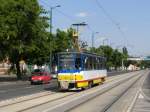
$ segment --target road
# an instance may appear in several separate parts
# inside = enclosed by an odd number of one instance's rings
[[[2,85],[0,85],[0,101],[16,97],[23,96],[36,93],[44,91],[49,91],[49,90],[53,91],[54,89],[54,92],[57,87],[57,85],[56,80],[52,80],[50,84],[38,85],[31,85],[29,81],[23,81],[16,83],[12,83],[12,84],[10,83]]]
[[[137,71],[139,72],[126,73],[128,74],[109,77],[103,85],[93,87],[93,88],[82,91],[77,92],[73,91],[67,92],[59,92],[49,91],[46,93],[39,95],[41,94],[35,94],[32,96],[30,96],[14,100],[9,100],[5,102],[0,102],[0,111],[3,112],[61,112],[67,111],[76,112],[127,112],[131,112],[133,111],[128,111],[130,106],[132,110],[133,106],[135,105],[131,106],[133,101],[134,101],[137,91],[138,92],[139,88],[141,88],[143,83],[147,77],[149,73],[149,71]]]
[[[53,79],[50,84],[42,85],[30,85],[30,82],[28,81],[22,81],[14,83],[10,82],[6,82],[5,84],[0,83],[0,101],[12,98],[23,96],[32,94],[40,92],[49,91],[49,90],[54,91],[55,91],[56,87],[57,89],[57,84],[56,79]],[[113,76],[125,73],[123,72],[110,72],[109,71],[108,76]]]
[[[150,73],[145,79],[142,86],[139,90],[137,96],[134,98],[136,99],[133,106],[132,111],[133,112],[150,112]]]

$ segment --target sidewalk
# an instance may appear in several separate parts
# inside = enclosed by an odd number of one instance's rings
[[[16,76],[15,74],[10,74],[12,75],[0,75],[0,82],[8,82],[9,81],[10,82],[19,81]],[[26,76],[22,76],[24,77],[20,80],[23,81],[27,81],[28,79],[28,77]]]

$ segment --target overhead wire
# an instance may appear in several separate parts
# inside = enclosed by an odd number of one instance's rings
[[[76,23],[77,22],[74,18],[67,14],[58,9],[55,10],[66,18],[73,23]],[[89,31],[93,33],[94,32],[95,32],[88,23],[86,28],[89,30]],[[48,5],[45,1],[41,0],[39,1],[43,2],[41,3],[47,7],[52,7]]]
[[[97,5],[102,11],[107,18],[113,23],[121,34],[125,42],[126,41],[127,43],[127,39],[125,35],[125,34],[121,28],[118,22],[115,21],[111,16],[105,9],[102,5],[99,0],[95,0]],[[124,42],[124,47],[126,45]]]

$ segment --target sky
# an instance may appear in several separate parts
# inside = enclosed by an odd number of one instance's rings
[[[61,5],[61,7],[56,7],[58,8],[53,9],[53,32],[55,33],[56,29],[58,28],[62,30],[65,30],[71,27],[72,24],[85,22],[88,26],[80,27],[80,40],[85,41],[87,41],[88,45],[91,46],[92,34],[93,32],[94,34],[94,46],[97,47],[103,44],[103,41],[107,39],[104,43],[110,45],[114,48],[120,49],[124,46],[126,46],[130,55],[135,56],[145,56],[150,55],[150,13],[149,15],[150,9],[150,0],[39,0],[40,6],[41,4],[45,10],[49,11],[51,7],[55,7],[53,6]],[[94,33],[95,32],[99,32],[98,33]]]

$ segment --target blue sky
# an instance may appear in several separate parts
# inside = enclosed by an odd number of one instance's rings
[[[127,47],[130,54],[130,55],[134,55],[141,56],[150,55],[150,13],[149,15],[150,9],[150,0],[98,0],[99,2],[105,10],[109,15],[114,22],[111,21],[109,17],[107,17],[103,11],[98,5],[96,1],[97,0],[39,0],[40,4],[47,10],[52,6],[60,5],[62,6],[54,10],[53,11],[53,28],[54,26],[53,32],[55,32],[55,29],[59,28],[63,30],[64,30],[70,27],[73,23],[85,22],[89,25],[81,28],[80,40],[87,41],[89,46],[91,46],[91,38],[92,32],[100,32],[97,34],[95,34],[95,40],[94,44],[96,48],[97,47],[102,44],[103,39],[104,39],[108,38],[108,42],[104,42],[110,45],[114,48],[122,48],[120,47],[125,46]],[[122,33],[120,31],[115,24],[118,24],[121,29]]]

